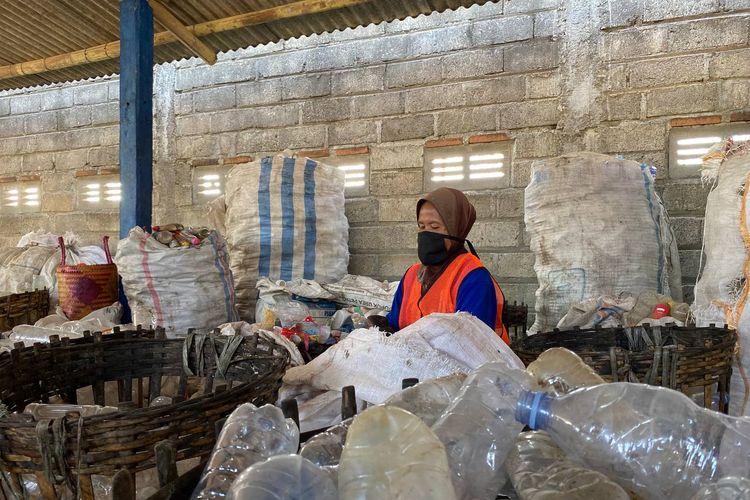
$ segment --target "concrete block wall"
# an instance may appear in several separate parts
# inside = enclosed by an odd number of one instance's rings
[[[469,192],[480,216],[471,236],[487,264],[500,281],[509,299],[533,304],[536,281],[523,223],[523,188],[528,184],[532,162],[570,151],[589,149],[655,164],[659,169],[658,187],[670,211],[680,245],[687,292],[697,273],[706,193],[698,178],[670,179],[666,146],[670,127],[750,119],[750,5],[744,0],[622,2],[614,0],[505,0],[482,6],[294,40],[222,54],[212,68],[194,59],[158,66],[155,73],[155,221],[206,222],[205,207],[192,204],[191,170],[198,165],[231,164],[286,149],[318,157],[366,147],[370,157],[369,195],[348,198],[347,213],[350,224],[351,272],[396,280],[415,259],[414,203],[423,192],[423,155],[426,148],[447,144],[499,140],[512,140],[513,157],[508,188]],[[75,210],[72,188],[76,173],[109,172],[117,166],[117,78],[0,94],[0,176],[38,175],[42,178],[44,214],[0,218],[0,244],[11,244],[26,231],[39,227],[59,231],[74,228],[90,240],[102,232],[117,233],[117,212],[82,213]]]

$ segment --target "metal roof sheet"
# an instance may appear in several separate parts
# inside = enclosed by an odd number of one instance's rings
[[[5,0],[0,3],[0,66],[15,64],[81,50],[119,40],[119,0]],[[201,40],[218,53],[297,37],[361,26],[486,3],[491,0],[371,0],[356,5],[320,13],[306,13],[295,17],[203,36]],[[189,26],[255,11],[297,3],[293,0],[161,0],[184,25]],[[119,58],[45,72],[0,79],[0,91],[38,85],[84,79],[112,74],[119,72]],[[192,52],[178,41],[155,46],[154,59],[156,64],[194,56]],[[155,20],[154,33],[167,30]]]

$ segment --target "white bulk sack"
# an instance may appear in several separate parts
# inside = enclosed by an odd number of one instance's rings
[[[530,246],[536,257],[534,268],[540,285],[536,293],[536,320],[530,332],[551,331],[572,305],[586,299],[605,295],[618,297],[625,292],[635,296],[644,291],[655,291],[681,301],[682,294],[679,256],[675,239],[666,212],[654,188],[654,180],[646,165],[589,152],[580,152],[534,163],[532,179],[525,192],[525,224],[530,236]]]
[[[226,210],[224,220],[237,296],[237,305],[243,319],[252,321],[254,316],[255,283],[260,277],[288,281],[299,278],[325,283],[336,281],[346,274],[348,263],[348,224],[345,214],[343,173],[336,168],[309,159],[274,156],[250,163],[236,166],[227,174],[224,203]],[[213,204],[214,211],[221,208],[221,204]]]
[[[716,145],[704,159],[702,174],[704,181],[714,185],[708,197],[705,216],[703,248],[704,254],[703,266],[695,288],[695,299],[693,310],[697,326],[720,325],[726,324],[738,330],[740,353],[735,359],[730,388],[730,402],[729,411],[731,415],[750,415],[747,400],[750,395],[750,386],[746,384],[745,378],[750,375],[750,310],[747,306],[747,290],[750,273],[746,267],[750,256],[750,202],[747,198],[747,184],[750,177],[750,141],[737,146],[727,143]]]
[[[431,379],[459,372],[467,373],[487,362],[502,361],[512,368],[523,369],[523,363],[499,337],[482,321],[467,313],[431,314],[390,336],[374,328],[356,330],[306,365],[289,369],[282,380],[289,385],[306,385],[315,389],[339,391],[345,386],[354,385],[358,397],[370,403],[379,404],[400,390],[403,378]]]
[[[237,321],[238,317],[234,302],[234,291],[226,242],[215,230],[197,246],[170,248],[160,243],[137,226],[130,231],[128,237],[120,241],[114,260],[117,266],[133,317],[133,323],[165,328],[168,337],[185,336],[189,328],[205,332],[225,323]]]

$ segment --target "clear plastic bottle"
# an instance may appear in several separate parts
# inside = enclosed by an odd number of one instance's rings
[[[366,410],[355,418],[348,433],[338,472],[339,496],[343,500],[378,499],[409,500],[425,499],[436,500],[452,500],[456,498],[450,478],[450,471],[444,446],[430,429],[418,417],[400,408],[389,406],[376,406]]]
[[[535,380],[540,387],[544,388],[546,393],[565,394],[577,388],[606,383],[603,379],[587,365],[573,352],[564,348],[551,348],[542,353],[537,359],[528,366],[526,370]]]
[[[522,370],[509,368],[505,363],[496,362],[483,365],[469,375],[457,396],[432,428],[446,447],[453,476],[453,483],[458,498],[479,500],[494,499],[506,480],[503,464],[516,438],[524,426],[515,421],[515,403],[521,393],[533,387],[531,378]]]
[[[201,480],[193,493],[193,500],[224,498],[230,486],[238,474],[255,463],[264,461],[270,457],[282,454],[296,453],[299,445],[299,431],[295,423],[290,419],[286,419],[280,409],[268,404],[258,408],[246,402],[231,413],[223,427]]]
[[[227,500],[335,500],[337,496],[336,486],[328,473],[308,460],[298,455],[281,455],[256,464],[242,472],[233,483],[227,496]]]
[[[750,479],[742,477],[733,477],[729,476],[721,479],[715,483],[705,486],[690,500],[750,500]]]
[[[353,419],[350,418],[330,428],[326,431],[311,438],[303,445],[300,451],[300,455],[311,461],[314,464],[321,467],[331,467],[338,466],[343,449],[345,444],[348,431]]]
[[[749,476],[750,470],[750,419],[730,417],[699,407],[683,394],[666,388],[630,383],[610,383],[579,389],[567,395],[555,397],[539,392],[525,392],[518,401],[516,419],[532,428],[547,431],[568,456],[576,458],[585,466],[601,472],[646,499],[671,499],[690,498],[704,485],[727,475]],[[740,468],[744,473],[736,474]]]
[[[514,489],[521,500],[591,500],[603,498],[610,500],[629,500],[630,496],[618,485],[601,473],[586,469],[568,459],[563,452],[545,431],[523,433],[519,435],[505,463]]]
[[[427,426],[432,426],[456,396],[466,379],[467,375],[459,372],[448,376],[426,380],[395,394],[385,401],[385,405],[395,406],[408,411],[419,417]]]

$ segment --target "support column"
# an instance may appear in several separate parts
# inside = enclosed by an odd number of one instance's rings
[[[152,116],[153,70],[153,21],[152,12],[147,0],[120,0],[120,38],[121,42],[120,63],[120,143],[119,150],[122,199],[120,206],[120,238],[126,237],[129,230],[135,226],[150,226],[152,210],[152,164],[153,120]]]

